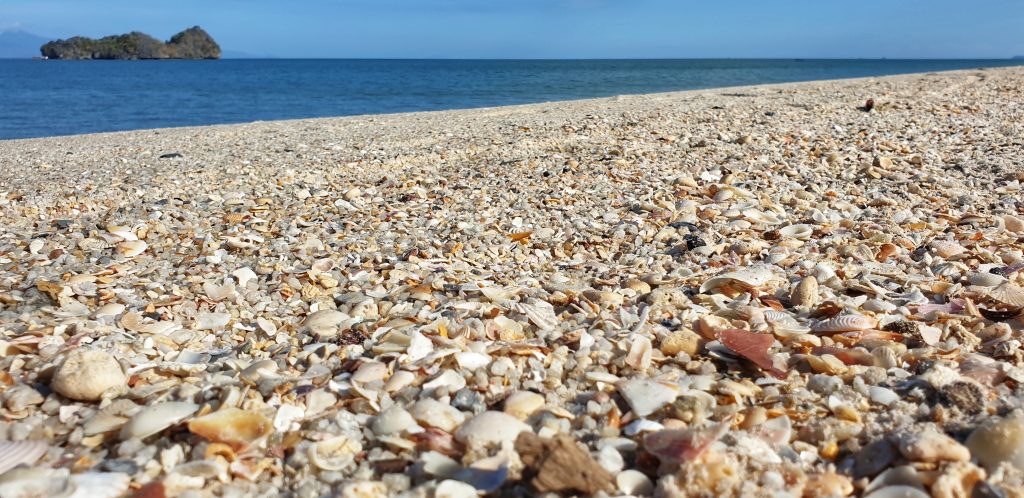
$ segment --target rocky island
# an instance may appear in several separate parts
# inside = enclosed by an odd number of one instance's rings
[[[64,40],[57,40],[44,44],[40,49],[42,56],[52,59],[65,59],[78,60],[101,59],[139,60],[144,59],[219,59],[221,54],[221,49],[214,39],[202,28],[196,26],[178,33],[165,43],[149,35],[139,32],[109,36],[98,39],[77,36]]]

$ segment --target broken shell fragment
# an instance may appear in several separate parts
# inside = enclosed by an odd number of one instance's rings
[[[212,442],[228,444],[235,452],[243,450],[261,438],[269,434],[273,427],[271,420],[261,414],[232,407],[228,407],[193,419],[188,424],[189,430],[193,433],[199,435]]]

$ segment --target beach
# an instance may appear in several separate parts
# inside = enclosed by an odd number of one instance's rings
[[[25,465],[0,484],[0,494],[40,482],[97,493],[84,495],[205,496],[519,496],[531,493],[682,496],[1024,496],[1024,360],[1021,350],[1024,267],[1024,68],[1014,67],[678,92],[480,109],[269,122],[0,141],[0,366],[3,372],[0,471]]]

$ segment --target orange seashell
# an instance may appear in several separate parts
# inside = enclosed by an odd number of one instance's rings
[[[878,252],[875,257],[876,261],[880,262],[884,262],[890,257],[894,255],[898,251],[898,247],[894,244],[890,243],[886,243],[881,246]]]
[[[534,231],[531,230],[509,234],[510,239],[513,241],[520,241],[529,237],[530,237]]]
[[[236,452],[246,448],[256,441],[270,433],[272,429],[272,421],[261,414],[231,407],[223,409],[191,420],[188,424],[189,431],[216,443],[224,443]]]

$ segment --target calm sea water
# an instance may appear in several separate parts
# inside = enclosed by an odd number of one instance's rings
[[[230,60],[208,61],[56,61],[0,60],[0,139],[22,138],[123,130],[299,118],[480,107],[727,86],[856,77],[1024,64],[1022,60],[788,60],[589,60],[555,61],[437,60]]]

